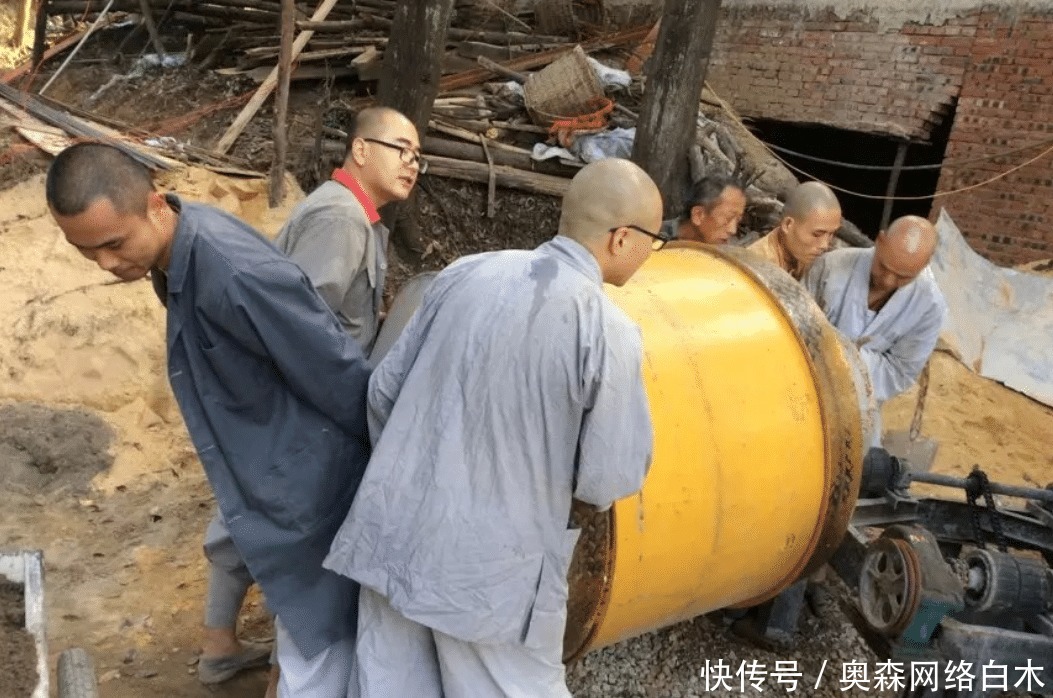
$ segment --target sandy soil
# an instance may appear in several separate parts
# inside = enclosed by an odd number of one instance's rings
[[[922,419],[921,436],[936,439],[940,444],[933,467],[935,472],[964,476],[976,465],[980,466],[992,480],[1009,484],[1043,487],[1053,482],[1053,452],[1049,447],[1050,435],[1053,431],[1053,409],[972,372],[946,352],[936,352],[931,360],[929,388]],[[918,389],[916,387],[890,401],[883,407],[884,430],[909,429],[917,401]],[[961,498],[955,490],[930,490],[948,498]]]

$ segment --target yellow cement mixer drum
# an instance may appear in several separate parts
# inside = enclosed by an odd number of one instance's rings
[[[597,515],[576,511],[574,519],[585,528],[571,567],[565,657],[570,657],[721,608],[751,606],[769,599],[824,562],[845,533],[856,500],[865,446],[869,441],[869,387],[857,353],[826,320],[804,289],[779,269],[738,248],[676,243],[655,254],[623,288],[608,287],[609,296],[642,328],[645,353],[643,368],[655,433],[653,461],[642,492]]]

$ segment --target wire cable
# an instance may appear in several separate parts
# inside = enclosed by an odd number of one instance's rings
[[[940,163],[921,165],[906,165],[898,168],[901,172],[910,171],[937,170],[944,168],[952,168],[995,160],[1018,153],[1053,144],[1053,137],[1042,141],[1019,147],[1006,151],[963,160],[951,160]],[[892,171],[896,169],[893,165],[869,165],[857,163],[849,163],[820,157],[799,152],[761,140],[768,148],[788,155],[823,164],[851,169],[878,171]]]
[[[730,117],[742,128],[775,159],[791,170],[803,176],[819,182],[836,191],[864,199],[886,201],[922,201],[944,197],[962,193],[986,186],[1007,176],[1039,160],[1053,152],[1053,144],[1034,157],[1004,172],[977,183],[949,190],[938,191],[926,196],[896,196],[892,197],[860,193],[839,187],[809,173],[791,164],[782,158],[751,132],[723,98],[713,90],[706,81],[705,86],[711,90],[725,112]]]

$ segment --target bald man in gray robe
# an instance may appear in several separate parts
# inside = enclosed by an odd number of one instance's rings
[[[640,490],[651,458],[652,430],[641,370],[641,331],[604,295],[602,283],[624,284],[663,239],[657,235],[663,210],[657,187],[641,169],[626,160],[609,159],[588,165],[573,180],[564,199],[558,236],[534,250],[486,253],[460,259],[437,276],[407,328],[372,376],[368,397],[374,452],[352,509],[324,565],[361,583],[357,668],[361,698],[480,698],[502,696],[568,697],[562,656],[570,560],[580,531],[568,528],[572,497],[601,509]]]
[[[802,281],[833,325],[858,347],[867,369],[878,405],[911,387],[928,361],[935,346],[947,312],[946,303],[928,266],[937,242],[937,233],[930,222],[917,216],[904,216],[892,222],[887,231],[880,232],[874,248],[835,250],[820,257]],[[880,446],[881,429],[875,424],[874,446]]]

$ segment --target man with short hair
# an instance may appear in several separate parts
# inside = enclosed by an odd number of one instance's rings
[[[808,182],[799,185],[792,191],[785,204],[779,225],[765,236],[753,243],[747,248],[781,268],[797,280],[801,280],[808,269],[831,245],[833,237],[841,225],[841,207],[833,191],[824,184],[817,182]]]
[[[83,142],[60,152],[49,169],[46,184],[49,207],[68,242],[103,269],[128,282],[149,276],[167,310],[167,359],[171,386],[235,547],[276,615],[277,653],[283,671],[278,696],[346,696],[353,662],[357,588],[353,582],[322,568],[322,562],[352,500],[368,456],[365,395],[370,370],[359,344],[343,329],[300,269],[251,227],[223,211],[155,191],[149,171],[115,147]]]
[[[522,696],[569,697],[562,658],[569,564],[580,530],[568,528],[572,497],[602,509],[640,489],[652,451],[652,430],[643,379],[640,329],[604,295],[603,282],[622,286],[665,239],[657,234],[663,206],[656,186],[640,168],[627,160],[605,159],[585,166],[572,180],[564,198],[558,236],[534,250],[484,253],[457,260],[436,277],[404,332],[374,372],[368,398],[371,435],[376,446],[358,497],[325,562],[327,567],[361,582],[357,668],[361,698]]]
[[[893,221],[887,230],[880,233],[873,248],[835,250],[821,257],[809,271],[803,282],[833,325],[850,341],[857,345],[868,371],[878,405],[909,388],[916,380],[934,349],[947,312],[945,300],[928,266],[937,244],[937,232],[930,222],[918,216],[904,216]],[[880,445],[881,431],[876,424],[874,445]]]
[[[741,185],[732,177],[719,173],[705,176],[693,184],[690,195],[680,217],[664,221],[661,232],[672,238],[718,245],[727,243],[736,233],[745,211],[747,200]]]
[[[387,267],[388,230],[380,221],[378,210],[388,203],[405,200],[427,162],[421,159],[419,139],[415,126],[404,115],[390,108],[374,107],[362,110],[355,119],[342,166],[334,171],[331,178],[299,203],[275,240],[277,246],[300,267],[349,333],[358,341],[368,356],[377,335],[382,317],[382,298]],[[252,658],[260,665],[259,649],[251,646],[237,655],[230,651],[236,647],[235,620],[252,580],[242,563],[217,510],[206,531],[205,549],[211,568],[206,614],[206,642],[197,673],[203,682],[212,683],[229,678]],[[227,648],[227,655],[216,655],[215,648]]]
[[[328,181],[318,187],[296,207],[277,237],[276,245],[303,269],[323,298],[335,312],[343,325],[359,342],[368,356],[379,329],[387,259],[388,230],[381,222],[378,210],[387,204],[408,198],[419,174],[426,169],[426,162],[421,159],[419,138],[415,126],[407,117],[389,107],[366,108],[358,114],[349,136],[345,160]]]

